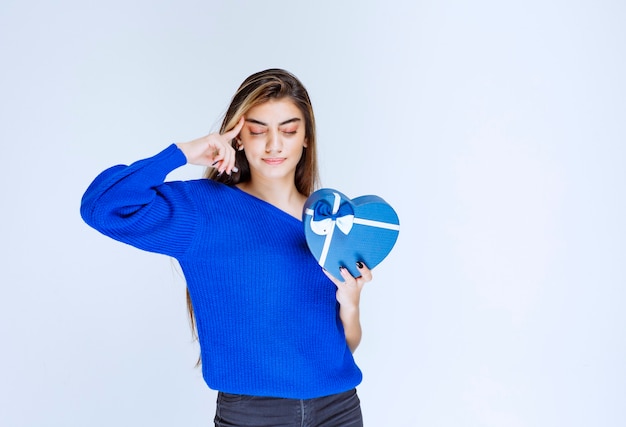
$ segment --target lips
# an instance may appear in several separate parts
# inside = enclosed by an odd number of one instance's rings
[[[283,163],[286,159],[284,158],[264,158],[262,159],[266,164],[271,165],[279,165]]]

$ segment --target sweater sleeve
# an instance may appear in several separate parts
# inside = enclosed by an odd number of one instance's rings
[[[80,212],[85,222],[105,235],[144,250],[160,253],[176,257],[185,253],[193,238],[197,214],[197,209],[184,182],[164,182],[167,174],[186,163],[186,159],[182,151],[173,144],[153,157],[138,161],[128,166],[122,165],[114,166],[99,174],[83,195]]]

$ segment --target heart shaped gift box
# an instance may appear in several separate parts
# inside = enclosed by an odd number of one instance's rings
[[[321,266],[337,278],[341,278],[339,269],[342,265],[355,277],[361,276],[356,266],[356,262],[361,261],[371,270],[378,265],[389,253],[397,240],[399,232],[399,219],[394,209],[381,198],[374,195],[361,196],[351,200],[340,192],[329,188],[316,190],[305,202],[303,213],[303,221],[306,240],[310,250]]]

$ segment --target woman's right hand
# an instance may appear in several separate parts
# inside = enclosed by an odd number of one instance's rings
[[[231,141],[239,135],[245,121],[243,116],[234,128],[224,134],[212,133],[206,136],[184,143],[177,143],[178,148],[183,152],[187,159],[187,163],[195,165],[215,167],[220,174],[224,172],[230,174],[235,165],[235,151],[231,145]]]

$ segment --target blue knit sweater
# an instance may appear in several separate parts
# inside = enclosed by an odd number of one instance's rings
[[[174,144],[155,156],[126,166],[115,166],[102,172],[88,188],[82,200],[81,213],[84,220],[103,234],[141,249],[176,257],[183,270],[194,308],[201,350],[203,377],[210,388],[231,393],[303,399],[318,397],[348,390],[361,383],[361,374],[346,343],[335,294],[337,288],[323,273],[307,247],[301,221],[271,205],[238,189],[206,179],[188,181],[164,182],[168,173],[186,163],[185,155]]]

